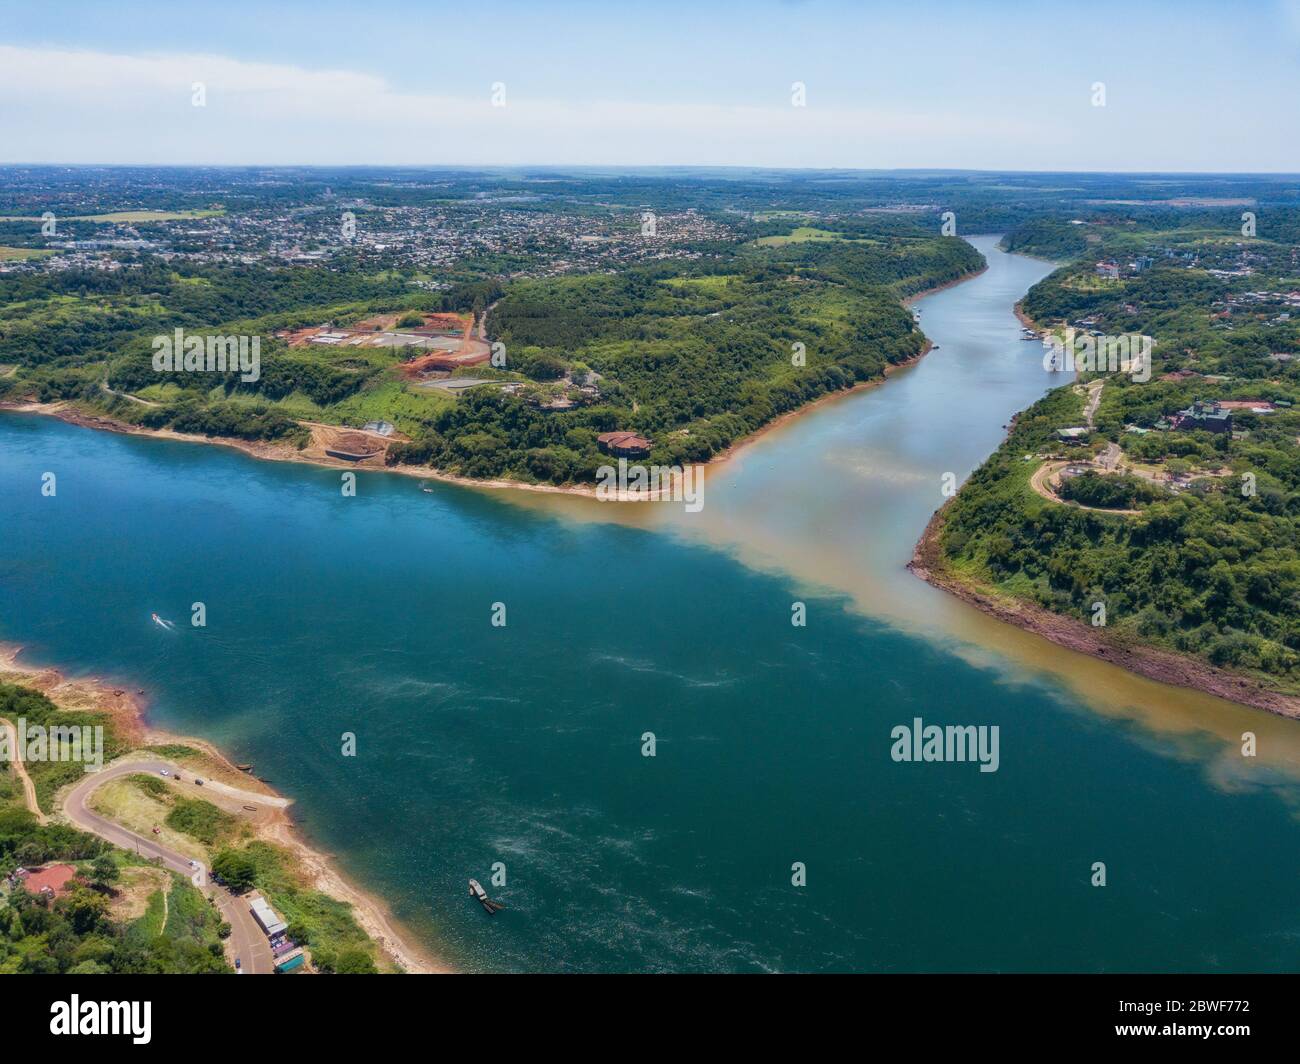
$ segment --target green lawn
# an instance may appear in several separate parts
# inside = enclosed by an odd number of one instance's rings
[[[810,241],[837,240],[843,239],[840,235],[831,231],[805,226],[794,228],[790,234],[783,236],[773,236],[758,238],[757,243],[761,246],[781,246],[793,243],[800,243]]]
[[[0,246],[0,261],[17,261],[52,256],[55,252],[49,249],[29,248],[20,248]]]

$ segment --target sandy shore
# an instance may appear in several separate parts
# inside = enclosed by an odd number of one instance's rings
[[[411,935],[399,929],[381,901],[348,881],[328,856],[310,847],[299,834],[287,810],[292,802],[248,773],[241,771],[217,748],[205,740],[161,731],[147,726],[142,690],[131,691],[97,679],[70,680],[55,669],[36,668],[19,662],[22,647],[0,643],[0,679],[39,690],[62,708],[111,714],[119,733],[135,748],[150,745],[179,744],[198,749],[209,763],[204,770],[212,779],[221,780],[244,791],[260,792],[276,801],[250,822],[256,838],[281,846],[291,854],[303,883],[352,906],[354,919],[397,967],[414,974],[447,973],[453,969],[413,943]]]
[[[1300,719],[1300,697],[1284,694],[1270,688],[1257,679],[1212,666],[1192,656],[1134,642],[1126,642],[1106,628],[1096,628],[1077,619],[1057,614],[1033,604],[1000,594],[996,590],[962,580],[946,566],[939,544],[948,504],[934,513],[915,549],[908,568],[927,582],[952,594],[998,620],[1026,630],[1068,649],[1085,653],[1161,683],[1188,688],[1293,719]]]

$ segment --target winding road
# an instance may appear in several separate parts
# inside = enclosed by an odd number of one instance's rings
[[[186,876],[215,903],[232,929],[227,945],[241,964],[241,971],[251,974],[272,974],[273,960],[268,941],[251,914],[246,900],[208,882],[205,868],[193,865],[188,857],[124,827],[96,813],[88,807],[87,800],[96,789],[114,779],[136,773],[178,772],[177,766],[167,761],[148,760],[120,763],[91,774],[69,791],[64,801],[63,812],[74,825],[125,849],[132,850],[145,857],[160,859],[165,867]],[[266,796],[249,794],[247,798],[265,803]],[[239,794],[234,788],[222,788]]]

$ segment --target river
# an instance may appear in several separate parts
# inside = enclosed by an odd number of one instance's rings
[[[644,971],[1288,970],[1295,964],[1300,905],[1295,722],[1151,683],[992,622],[902,569],[940,494],[945,472],[960,482],[1001,440],[1007,420],[1050,386],[1037,344],[1020,343],[1011,305],[1050,267],[973,240],[991,262],[985,274],[921,300],[922,326],[940,348],[878,387],[831,401],[765,434],[708,475],[703,511],[437,484],[425,494],[411,478],[361,473],[356,498],[342,496],[338,470],[264,463],[224,449],[99,433],[28,415],[0,416],[0,639],[24,643],[30,660],[147,689],[157,725],[212,739],[295,799],[309,836],[451,964],[470,970]],[[914,721],[999,727],[1000,765],[893,762],[890,729]],[[490,919],[464,892],[473,875],[509,907]],[[1240,733],[1260,735],[1260,758],[1239,757]],[[206,603],[208,627],[187,626],[192,602]],[[57,497],[40,495],[44,471],[58,473]],[[151,611],[179,622],[171,634],[149,623]],[[356,733],[357,757],[341,756],[343,733]],[[806,603],[807,626],[790,624],[793,602]],[[1107,886],[1091,886],[1093,863],[1106,864]]]

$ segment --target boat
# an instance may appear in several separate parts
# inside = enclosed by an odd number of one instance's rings
[[[470,895],[480,902],[489,915],[493,915],[505,906],[490,899],[481,885],[477,880],[471,878],[468,882]]]
[[[420,486],[421,490],[425,493],[433,493],[433,488],[429,486],[428,481],[421,481]]]

